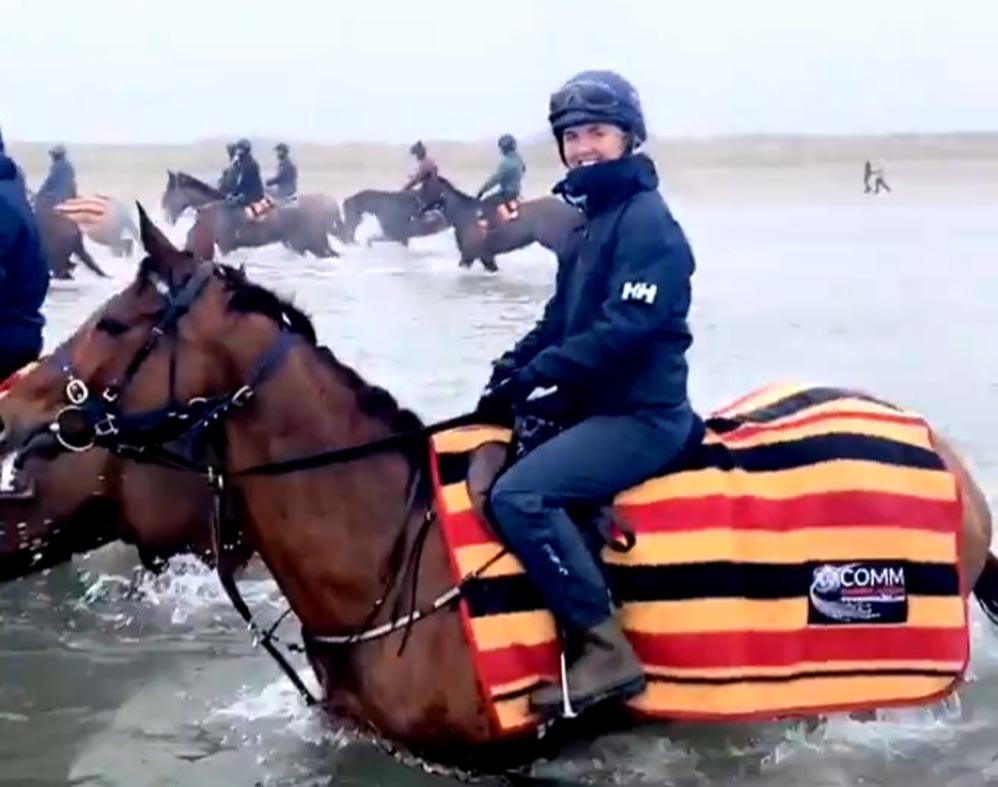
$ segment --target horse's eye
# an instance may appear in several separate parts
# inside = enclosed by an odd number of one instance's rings
[[[97,329],[106,333],[113,337],[120,336],[127,332],[128,326],[122,322],[110,317],[102,317],[97,324]]]

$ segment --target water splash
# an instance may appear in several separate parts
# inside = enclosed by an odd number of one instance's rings
[[[75,607],[92,609],[100,605],[111,605],[121,601],[138,601],[170,611],[172,624],[178,625],[188,623],[201,613],[230,608],[230,602],[215,572],[192,556],[176,556],[169,560],[167,568],[158,575],[138,567],[128,576],[102,574],[93,578]],[[283,609],[283,598],[275,583],[269,580],[240,580],[240,590],[251,609],[272,612]]]
[[[285,721],[285,727],[290,734],[303,741],[315,745],[330,745],[339,749],[358,738],[345,729],[333,727],[321,711],[311,709],[305,705],[299,693],[287,678],[282,677],[260,689],[252,686],[244,686],[236,700],[229,705],[215,709],[209,714],[208,721],[222,720],[253,723]],[[312,672],[303,665],[299,673],[311,692],[317,695],[321,694],[321,690]]]

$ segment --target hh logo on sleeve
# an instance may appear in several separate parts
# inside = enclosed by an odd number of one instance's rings
[[[654,303],[657,293],[657,285],[644,282],[626,282],[623,286],[621,296],[622,300],[627,301],[635,300],[644,302],[650,305]]]

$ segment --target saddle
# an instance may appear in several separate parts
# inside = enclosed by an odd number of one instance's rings
[[[277,205],[271,197],[266,196],[262,199],[250,204],[245,207],[244,212],[247,220],[252,223],[261,223],[269,218],[270,214],[277,210]]]
[[[519,217],[520,200],[517,198],[498,203],[494,211],[490,213],[484,209],[480,209],[478,213],[478,225],[484,231],[491,231],[498,227],[515,220]]]

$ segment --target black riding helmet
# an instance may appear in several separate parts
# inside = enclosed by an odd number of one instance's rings
[[[551,96],[549,104],[549,122],[563,161],[563,134],[567,128],[588,123],[610,123],[620,128],[629,135],[632,147],[638,147],[647,140],[647,132],[640,100],[636,90],[630,82],[615,72],[603,70],[588,70],[573,76]]]

